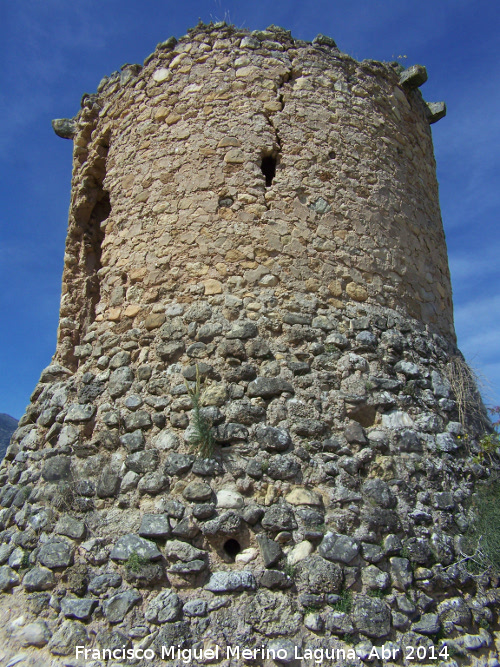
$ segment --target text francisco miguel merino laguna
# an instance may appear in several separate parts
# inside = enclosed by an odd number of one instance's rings
[[[194,660],[200,660],[209,662],[232,658],[245,660],[268,659],[290,659],[288,652],[285,648],[274,648],[263,646],[255,648],[246,648],[236,645],[230,645],[223,647],[216,645],[210,648],[182,648],[180,644],[176,646],[162,646],[159,656],[152,648],[127,648],[124,644],[122,648],[109,649],[87,648],[83,646],[76,646],[75,657],[96,660],[114,660],[118,662],[129,659],[136,659],[150,661],[160,658],[164,660],[175,660],[179,663],[189,664]],[[356,659],[357,655],[353,648],[346,649],[340,648],[322,648],[308,649],[294,646],[294,658],[300,660],[308,660],[320,665],[326,660],[335,660],[339,664],[346,660]],[[392,647],[374,647],[368,658],[391,659],[398,659],[401,649]],[[447,646],[440,647],[418,647],[417,651],[422,648],[428,653],[425,657],[431,660],[447,659]],[[412,652],[405,656],[410,660],[415,660],[415,647],[405,647]],[[420,661],[424,656],[417,655]]]

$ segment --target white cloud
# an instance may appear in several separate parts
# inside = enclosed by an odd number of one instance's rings
[[[461,251],[450,252],[449,257],[450,270],[453,283],[455,287],[462,286],[466,287],[466,283],[482,280],[486,280],[491,283],[491,280],[500,273],[500,243],[490,239],[484,238],[484,247],[468,251],[466,255]]]
[[[455,310],[455,320],[456,324],[468,337],[485,335],[487,331],[500,326],[500,293],[492,297],[480,299],[476,301],[472,301],[459,305]],[[497,341],[497,345],[500,344],[500,330],[497,328],[498,334]]]

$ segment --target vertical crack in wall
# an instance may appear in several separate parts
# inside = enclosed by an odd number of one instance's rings
[[[276,168],[279,163],[280,154],[282,150],[282,141],[276,124],[273,120],[278,114],[282,113],[285,106],[284,97],[282,90],[283,86],[291,79],[292,73],[291,68],[280,80],[277,87],[277,100],[281,105],[281,110],[274,113],[269,112],[264,114],[268,123],[272,130],[274,137],[275,148],[269,153],[262,154],[261,170],[265,178],[267,188],[271,186],[276,173]]]

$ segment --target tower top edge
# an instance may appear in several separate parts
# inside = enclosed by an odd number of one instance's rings
[[[329,65],[352,66],[360,67],[368,73],[394,78],[399,85],[408,91],[419,88],[427,79],[427,72],[425,66],[417,64],[406,68],[398,61],[381,61],[373,59],[364,59],[360,61],[340,49],[333,38],[320,33],[311,41],[296,39],[289,30],[279,26],[271,25],[264,29],[249,30],[225,22],[205,23],[200,21],[197,25],[187,30],[186,34],[178,38],[172,36],[157,45],[154,51],[144,59],[143,63],[124,63],[119,70],[104,76],[98,84],[96,93],[83,93],[80,104],[82,109],[94,103],[98,97],[112,96],[119,89],[133,85],[139,76],[152,67],[169,67],[170,62],[178,56],[186,54],[192,44],[206,43],[211,49],[230,50],[237,50],[239,54],[266,52],[271,56],[277,56],[281,52],[308,50],[314,55],[324,58]],[[74,119],[55,119],[52,123],[55,133],[62,138],[73,139],[76,129]],[[429,102],[427,106],[427,114],[430,124],[440,120],[446,113],[445,102]]]

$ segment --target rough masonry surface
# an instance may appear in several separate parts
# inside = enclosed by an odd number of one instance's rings
[[[229,644],[282,650],[278,662],[266,657],[256,664],[298,664],[290,650],[352,649],[351,665],[368,661],[373,646],[440,646],[444,639],[453,650],[445,664],[497,665],[498,579],[492,575],[471,576],[460,556],[475,483],[491,471],[470,458],[482,430],[461,418],[447,369],[457,359],[446,248],[440,214],[430,124],[445,115],[443,103],[426,104],[418,88],[428,77],[422,65],[402,72],[397,63],[357,62],[323,35],[306,44],[276,26],[250,33],[224,24],[198,26],[178,41],[169,38],[141,65],[128,65],[102,80],[95,94],[85,95],[76,118],[53,121],[56,134],[74,141],[73,181],[56,354],[41,376],[0,469],[0,603],[25,615],[8,627],[10,646],[24,646],[31,664],[102,665],[75,658],[75,645],[93,648],[181,646],[201,650]],[[214,455],[199,456],[203,442]]]

